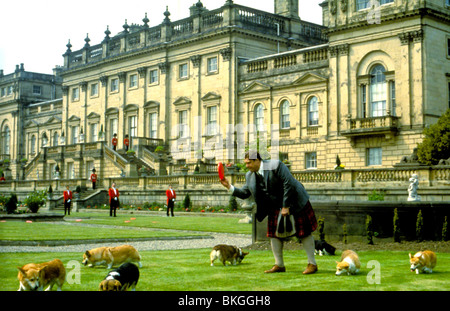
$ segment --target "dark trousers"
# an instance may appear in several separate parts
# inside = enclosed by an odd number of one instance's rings
[[[94,189],[95,191],[96,187],[96,182],[92,182],[92,189]]]
[[[173,218],[174,214],[174,202],[171,200],[169,200],[167,208],[167,216],[169,216],[169,210],[171,210],[171,215]]]
[[[110,217],[111,215],[112,217],[114,212],[114,217],[116,217],[116,210],[119,205],[119,201],[117,199],[117,201],[113,198],[112,197],[110,204]]]
[[[70,215],[71,203],[71,202],[64,201],[64,214],[65,216],[67,212],[69,216]]]

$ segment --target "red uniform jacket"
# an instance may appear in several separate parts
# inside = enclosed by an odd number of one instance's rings
[[[97,174],[93,174],[95,173],[91,174],[90,178],[91,182],[97,182]]]
[[[117,145],[118,141],[118,139],[116,138],[112,138],[112,145],[115,146]]]
[[[167,201],[167,205],[169,202],[169,200],[176,199],[176,195],[175,190],[172,189],[173,193],[173,195],[170,189],[167,189],[166,191]]]
[[[67,199],[72,199],[72,192],[70,190],[66,190],[63,192],[64,200],[65,201],[69,200]]]
[[[129,146],[129,140],[130,139],[126,138],[124,140],[124,145]]]
[[[118,198],[119,196],[119,191],[116,187],[115,190],[115,191],[113,190],[115,189],[111,188],[109,190],[109,201],[111,204],[111,200],[116,197]],[[114,192],[116,191],[116,193]]]

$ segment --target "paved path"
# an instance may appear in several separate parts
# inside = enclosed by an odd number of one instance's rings
[[[211,248],[218,244],[225,244],[236,245],[240,247],[245,247],[252,244],[251,235],[209,232],[161,229],[140,228],[140,230],[159,230],[174,231],[190,233],[198,233],[208,235],[207,237],[203,236],[196,238],[191,236],[187,239],[179,238],[168,238],[154,239],[147,241],[140,241],[132,240],[125,243],[135,247],[138,251],[157,250],[191,249],[198,248]],[[90,249],[102,246],[116,246],[126,244],[123,242],[112,242],[106,243],[103,241],[99,243],[91,243],[89,240],[89,243],[70,245],[46,246],[0,246],[0,253],[23,252],[84,252]],[[105,225],[86,224],[69,222],[57,222],[60,224],[109,228],[125,228],[129,229],[129,227]]]

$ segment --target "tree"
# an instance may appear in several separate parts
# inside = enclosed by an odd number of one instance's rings
[[[425,137],[422,142],[418,144],[417,156],[419,162],[427,165],[434,165],[438,164],[439,160],[444,159],[448,159],[450,156],[450,109],[446,109],[448,110],[438,119],[437,123],[424,130]]]

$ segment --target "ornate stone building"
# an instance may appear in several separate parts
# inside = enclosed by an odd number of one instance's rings
[[[326,0],[320,4],[323,10],[323,26],[301,20],[298,15],[302,1],[275,0],[275,15],[236,4],[229,0],[221,7],[209,11],[199,0],[190,10],[190,17],[171,22],[169,9],[164,12],[163,23],[150,27],[147,15],[140,25],[124,23],[123,31],[113,36],[107,27],[103,42],[92,45],[87,36],[83,48],[74,51],[68,42],[61,74],[63,80],[61,113],[48,122],[48,137],[53,137],[51,133],[66,134],[57,146],[40,148],[41,156],[27,165],[25,177],[34,179],[38,170],[48,179],[57,164],[64,178],[87,178],[91,169],[95,166],[100,177],[140,175],[139,167],[160,174],[176,171],[177,165],[222,160],[236,161],[239,157],[236,147],[230,154],[225,147],[236,146],[242,138],[246,144],[255,140],[249,128],[266,131],[272,146],[278,141],[281,158],[290,160],[293,170],[314,169],[334,169],[337,155],[346,168],[391,167],[412,151],[422,139],[423,128],[435,122],[449,106],[450,73],[450,7],[447,0]],[[136,158],[113,150],[110,143],[113,133],[119,137],[118,151],[122,149],[124,135],[129,135]],[[165,152],[159,153],[154,150],[157,145],[165,146]],[[280,140],[272,137],[274,124]]]
[[[23,63],[16,66],[14,73],[6,74],[0,69],[0,168],[7,179],[22,179],[24,166],[38,156],[42,147],[51,146],[52,140],[59,132],[53,129],[61,129],[62,93],[61,89],[62,79],[57,75],[58,69],[54,71],[55,75],[44,74],[26,71]]]

